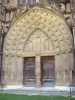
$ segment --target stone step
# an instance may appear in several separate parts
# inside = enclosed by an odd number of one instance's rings
[[[71,94],[69,92],[65,91],[58,91],[52,90],[54,91],[46,90],[25,90],[20,89],[16,90],[6,90],[0,91],[0,93],[4,93],[15,94],[21,94],[34,95],[58,95],[69,96]]]

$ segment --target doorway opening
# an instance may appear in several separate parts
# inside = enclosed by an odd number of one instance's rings
[[[48,86],[46,87],[50,86],[48,87],[52,86],[50,87],[54,86],[55,80],[55,60],[54,56],[43,56],[45,57],[41,57],[41,82],[42,86]]]
[[[24,58],[24,62],[23,73],[23,82],[24,86],[29,86],[27,87],[31,86],[35,86],[35,57],[27,57],[29,58]]]

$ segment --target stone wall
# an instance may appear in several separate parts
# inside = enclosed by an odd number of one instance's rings
[[[68,53],[66,54],[56,55],[55,62],[56,67],[55,65],[56,72],[55,70],[56,76],[56,85],[59,85],[57,86],[61,85],[62,87],[62,85],[66,86],[71,84],[73,82],[72,77],[72,71],[74,66],[74,62],[73,55],[72,53]]]
[[[47,8],[35,7],[30,9],[29,11],[22,14],[16,19],[15,18],[15,22],[13,22],[12,26],[7,34],[6,38],[5,39],[3,51],[3,68],[4,74],[3,81],[6,85],[10,85],[23,84],[23,58],[26,57],[32,57],[32,56],[36,57],[36,67],[38,71],[38,74],[36,71],[36,83],[38,87],[40,84],[40,57],[43,56],[55,56],[55,84],[58,85],[70,85],[70,84],[72,81],[72,70],[74,66],[73,65],[73,59],[72,42],[72,36],[70,31],[67,25],[61,16],[59,16],[55,13],[48,9],[48,5]],[[43,45],[38,45],[41,44]]]

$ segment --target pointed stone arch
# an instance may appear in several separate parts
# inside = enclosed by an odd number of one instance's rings
[[[3,47],[7,47],[4,50],[5,54],[7,52],[15,52],[17,48],[17,45],[19,45],[19,50],[23,48],[21,47],[20,47],[20,43],[21,45],[22,46],[24,41],[25,41],[25,39],[28,35],[29,33],[30,35],[32,30],[33,32],[36,28],[40,28],[41,29],[48,34],[49,34],[49,35],[52,39],[52,40],[56,41],[53,43],[56,45],[55,43],[58,41],[60,42],[57,42],[61,44],[57,44],[61,46],[60,47],[61,51],[65,51],[65,50],[69,51],[72,47],[72,37],[70,31],[67,26],[63,20],[63,19],[56,15],[52,12],[51,11],[49,12],[48,10],[37,7],[34,7],[33,9],[28,12],[24,14],[18,19],[16,20],[10,29],[6,37],[8,37],[5,40],[5,44],[4,44],[5,46]],[[19,44],[15,43],[18,42]]]
[[[65,22],[61,17],[57,15],[53,12],[52,11],[45,8],[35,7],[33,7],[33,8],[19,16],[12,25],[7,34],[4,42],[3,55],[3,69],[5,72],[5,76],[4,83],[9,84],[16,84],[18,83],[22,84],[22,79],[23,75],[22,71],[23,67],[23,57],[32,56],[36,56],[39,52],[39,55],[45,54],[44,50],[43,53],[41,51],[37,52],[36,51],[36,50],[32,52],[27,52],[27,54],[24,50],[24,47],[27,46],[27,41],[29,41],[31,36],[36,33],[37,33],[37,35],[39,30],[40,34],[45,34],[47,38],[48,41],[48,38],[51,42],[51,43],[52,52],[51,50],[47,50],[46,55],[54,55],[56,59],[55,61],[56,71],[58,70],[58,72],[59,73],[62,68],[62,73],[63,75],[63,70],[69,69],[68,70],[73,68],[73,60],[72,43],[72,38],[71,33],[68,27]],[[10,78],[10,83],[7,76],[11,74],[9,73],[13,73],[15,76],[17,69],[21,69],[19,71],[20,76],[19,77],[21,77],[19,81],[19,79],[15,79],[17,80],[16,83],[15,83],[14,79],[15,81],[14,77]],[[61,82],[62,78],[59,79],[58,73],[57,76],[56,76],[59,80],[58,83]],[[64,59],[64,57],[66,62],[65,63],[63,67]],[[11,70],[11,68],[12,67],[16,70]],[[70,80],[71,78],[71,72],[69,72],[70,74]],[[45,38],[38,36],[44,40],[44,39]],[[49,45],[50,43],[50,42],[48,43]],[[6,73],[9,72],[8,74]],[[68,82],[63,82],[66,83]],[[71,61],[70,59],[71,57]],[[70,63],[70,67],[69,65]],[[18,75],[16,76],[18,77]],[[7,69],[9,70],[6,70]],[[63,79],[64,81],[64,78]],[[14,80],[14,83],[13,82]]]

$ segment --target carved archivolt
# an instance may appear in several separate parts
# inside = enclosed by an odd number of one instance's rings
[[[36,51],[41,53],[43,52],[47,52],[51,53],[54,52],[54,54],[67,52],[71,52],[72,48],[72,37],[69,29],[64,20],[57,15],[55,14],[51,11],[47,9],[38,7],[35,7],[21,15],[13,24],[10,29],[6,36],[4,44],[4,54],[7,55],[11,54],[13,55],[17,55],[15,54],[20,55],[26,53],[30,54],[29,53],[31,52],[36,53]],[[37,43],[37,47],[36,45]]]

